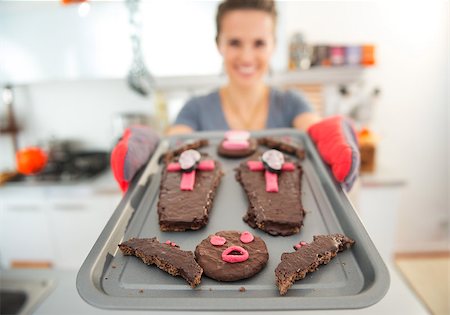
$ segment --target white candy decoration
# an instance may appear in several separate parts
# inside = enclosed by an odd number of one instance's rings
[[[284,163],[285,162],[284,157],[284,156],[280,151],[273,149],[267,151],[263,154],[261,158],[264,163],[271,169],[277,171],[281,171]]]
[[[195,165],[199,162],[201,158],[201,154],[197,151],[192,149],[190,149],[181,153],[178,163],[179,162],[180,165],[182,170],[188,170],[194,168]]]

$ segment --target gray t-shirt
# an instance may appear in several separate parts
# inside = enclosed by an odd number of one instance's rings
[[[215,90],[209,94],[191,98],[184,106],[179,113],[175,121],[176,126],[178,124],[186,125],[197,131],[228,130],[230,129],[223,113],[219,91]],[[269,114],[266,123],[265,129],[276,128],[288,128],[293,127],[293,121],[296,116],[303,113],[312,111],[310,105],[301,94],[292,90],[282,91],[272,88],[270,91]]]

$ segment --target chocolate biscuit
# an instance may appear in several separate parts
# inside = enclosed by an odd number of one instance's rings
[[[305,159],[305,150],[299,146],[282,139],[280,139],[273,137],[263,137],[258,139],[258,144],[263,145],[267,147],[272,149],[276,149],[281,151],[295,156],[301,160]]]
[[[247,148],[240,149],[234,150],[230,150],[223,147],[223,144],[225,140],[223,140],[219,143],[217,152],[220,156],[230,158],[239,158],[246,157],[252,154],[256,151],[258,143],[257,143],[256,139],[251,138],[247,141],[249,142],[249,147]]]
[[[299,247],[295,252],[282,254],[280,263],[275,270],[276,280],[277,286],[281,295],[286,294],[287,290],[292,286],[295,281],[305,278],[306,274],[316,271],[321,264],[326,264],[341,251],[352,246],[354,242],[353,240],[341,234],[336,234],[332,235],[319,235],[313,237],[313,242]]]
[[[183,175],[183,171],[176,171],[172,172],[167,170],[167,165],[164,167],[160,187],[159,199],[157,207],[158,211],[160,230],[164,231],[176,231],[197,230],[208,224],[209,214],[212,207],[216,191],[220,183],[221,178],[223,174],[221,165],[218,161],[214,161],[214,169],[209,171],[195,170],[195,183],[192,191],[181,190],[180,185]],[[202,154],[200,163],[206,160],[212,161],[207,154]],[[175,156],[172,162],[177,163],[179,158]]]
[[[142,238],[144,239],[133,238],[125,242],[118,245],[124,255],[132,255],[138,257],[147,265],[155,265],[173,276],[180,276],[184,278],[193,289],[201,282],[201,278],[203,271],[194,258],[194,254],[190,251],[185,251],[180,249],[173,243],[161,243],[154,237],[152,238]]]
[[[301,196],[301,185],[302,169],[300,165],[294,162],[294,171],[281,171],[278,175],[278,180],[279,192],[270,192],[266,191],[265,171],[254,171],[250,170],[246,161],[241,163],[236,170],[236,178],[240,183],[246,192],[249,202],[249,206],[243,220],[253,228],[258,228],[272,235],[277,235],[288,236],[299,232],[303,222],[305,212],[302,205]],[[258,161],[256,156],[249,161]]]
[[[267,263],[269,256],[265,243],[260,237],[254,236],[249,232],[227,231],[220,231],[203,240],[195,249],[195,256],[199,265],[204,269],[204,274],[213,279],[220,281],[234,281],[249,278],[261,271]]]

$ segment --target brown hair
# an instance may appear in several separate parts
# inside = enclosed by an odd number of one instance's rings
[[[225,0],[221,2],[218,8],[216,18],[216,31],[217,29],[216,38],[217,43],[221,29],[221,22],[226,13],[234,10],[249,9],[262,11],[267,13],[272,17],[275,26],[277,18],[277,13],[275,4],[274,0]]]

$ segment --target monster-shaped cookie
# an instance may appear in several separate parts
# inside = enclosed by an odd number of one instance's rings
[[[256,139],[250,137],[250,133],[247,131],[236,131],[232,130],[226,132],[224,138],[220,143],[217,151],[220,156],[230,158],[239,158],[248,156],[252,154],[256,151],[257,145]]]
[[[254,236],[248,231],[243,232],[233,231],[220,231],[203,240],[196,248],[195,252],[195,256],[198,263],[204,270],[204,274],[213,279],[220,281],[235,281],[252,277],[263,269],[267,262],[269,257],[268,251],[265,243],[260,237]]]

